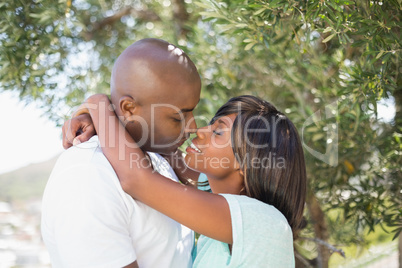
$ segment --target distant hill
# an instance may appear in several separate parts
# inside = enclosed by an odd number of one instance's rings
[[[29,165],[13,171],[6,173],[0,175],[0,201],[13,202],[24,201],[30,199],[37,198],[41,198],[43,194],[44,189],[48,179],[58,157],[58,156],[47,161],[39,163]]]

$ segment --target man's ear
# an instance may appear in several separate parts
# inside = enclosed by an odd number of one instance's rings
[[[137,113],[138,113],[139,107],[135,100],[132,97],[128,96],[124,96],[120,98],[119,103],[119,107],[123,117],[128,121],[131,121],[130,118]]]

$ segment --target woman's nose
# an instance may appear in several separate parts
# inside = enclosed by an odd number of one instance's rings
[[[207,125],[209,126],[202,127],[197,129],[196,133],[198,138],[203,139],[205,138],[206,134],[206,132],[209,130],[207,129],[211,126]]]

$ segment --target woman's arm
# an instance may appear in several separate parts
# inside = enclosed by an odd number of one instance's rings
[[[229,207],[224,197],[214,194],[204,192],[188,186],[177,183],[157,173],[153,172],[151,168],[131,163],[129,159],[141,159],[145,157],[144,152],[139,148],[120,122],[112,109],[109,109],[110,102],[106,95],[94,95],[87,100],[87,106],[92,119],[102,147],[103,152],[113,167],[117,174],[123,189],[134,198],[144,203],[199,233],[220,241],[230,244],[232,244],[232,232],[230,212]]]

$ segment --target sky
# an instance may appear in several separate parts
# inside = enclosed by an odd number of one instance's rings
[[[21,102],[16,95],[9,92],[0,92],[0,174],[5,173],[30,164],[45,161],[57,155],[63,151],[61,140],[61,128],[55,127],[55,123],[49,121],[46,117],[42,116],[43,112],[32,104],[26,105]]]
[[[57,155],[63,151],[61,140],[61,128],[56,127],[54,123],[50,121],[44,116],[42,111],[33,104],[25,105],[20,101],[16,95],[9,92],[0,92],[0,174],[5,173],[30,164],[48,160]],[[391,120],[395,114],[393,99],[387,103],[382,101],[378,107],[379,117],[386,121]]]

